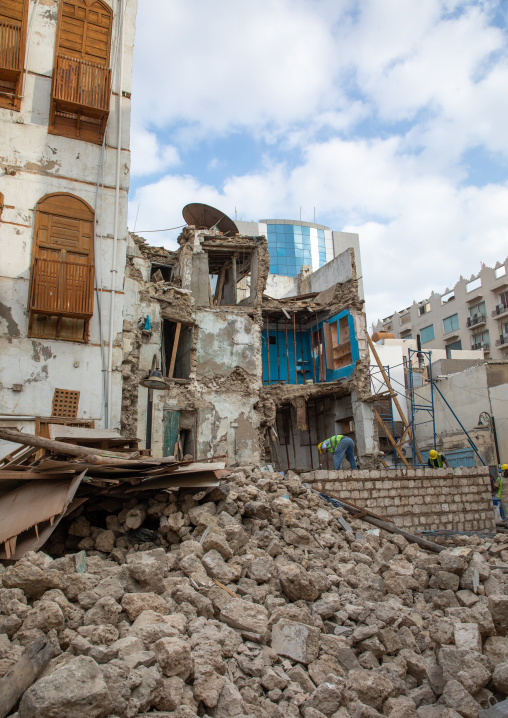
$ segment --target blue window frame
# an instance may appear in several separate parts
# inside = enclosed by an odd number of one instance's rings
[[[433,324],[428,326],[421,329],[420,331],[420,335],[422,344],[433,340],[435,337]]]
[[[446,334],[459,329],[459,318],[457,313],[443,319],[443,333]]]

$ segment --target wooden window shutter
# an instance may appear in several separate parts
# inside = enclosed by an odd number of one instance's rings
[[[322,328],[323,328],[324,345],[326,361],[326,365],[327,369],[332,370],[335,368],[334,363],[333,351],[332,334],[331,327],[329,323],[323,322]]]
[[[34,235],[33,261],[30,294],[30,312],[29,335],[47,338],[59,338],[85,342],[89,320],[93,313],[94,263],[94,212],[82,199],[71,195],[59,193],[46,196],[37,205]]]
[[[62,6],[61,21],[57,53],[70,57],[81,59],[101,65],[109,65],[110,44],[112,21],[112,15],[111,10],[108,6],[97,0],[64,0]]]
[[[20,110],[22,77],[24,66],[26,41],[28,0],[1,0],[0,5],[0,107],[16,110]]]

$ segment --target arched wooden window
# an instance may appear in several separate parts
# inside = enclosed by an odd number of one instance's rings
[[[52,133],[77,138],[101,144],[109,112],[111,84],[111,72],[109,68],[112,22],[112,12],[109,6],[101,0],[65,0],[61,1],[54,62],[52,100],[49,131]]]
[[[16,110],[20,109],[26,40],[28,5],[28,0],[1,0],[0,5],[0,107]]]
[[[94,212],[86,202],[70,194],[59,193],[48,195],[41,199],[37,205],[35,221],[29,307],[30,311],[29,336],[87,342],[89,321],[93,313],[94,263]]]

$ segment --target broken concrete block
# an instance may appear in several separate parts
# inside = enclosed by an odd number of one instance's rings
[[[482,641],[479,626],[475,623],[456,623],[454,626],[454,638],[455,644],[458,649],[464,649],[473,651],[482,652]]]
[[[102,674],[96,662],[91,657],[79,656],[70,660],[51,674],[40,679],[25,692],[19,707],[20,718],[69,718],[69,716],[79,716],[83,718],[102,718],[110,713],[114,707]]]
[[[303,664],[307,664],[313,661],[318,657],[319,651],[319,637],[320,633],[319,629],[303,624],[290,621],[281,620],[272,627],[272,635],[271,646],[279,655],[286,656]]]
[[[265,635],[268,629],[268,612],[264,607],[259,605],[250,603],[241,599],[231,598],[222,609],[220,615],[220,619],[229,626],[257,634],[261,636]]]
[[[184,681],[188,678],[192,671],[192,661],[190,648],[188,644],[179,638],[169,637],[159,639],[152,647],[157,657],[157,661],[165,675],[169,677],[174,676],[179,676]]]

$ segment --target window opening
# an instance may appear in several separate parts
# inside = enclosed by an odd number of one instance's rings
[[[443,319],[443,333],[446,334],[459,329],[459,321],[458,314],[455,314]]]
[[[421,329],[420,334],[421,342],[424,343],[431,341],[435,338],[434,329],[434,325],[430,325]]]
[[[86,342],[88,338],[89,321],[93,314],[94,268],[93,236],[94,232],[94,213],[87,203],[77,197],[64,193],[45,196],[37,205],[34,231],[33,254],[29,300],[29,337]]]
[[[469,310],[470,317],[479,316],[486,317],[486,305],[484,301],[470,307]]]
[[[418,308],[419,316],[423,316],[425,314],[430,312],[431,310],[430,302],[429,302],[421,304]]]
[[[462,344],[461,340],[459,340],[446,345],[446,356],[448,359],[452,358],[451,356],[451,352],[457,350],[462,350]]]
[[[401,316],[400,323],[403,325],[411,321],[411,317],[410,313],[408,313]]]
[[[506,267],[503,265],[495,269],[495,278],[497,279],[501,277],[506,275]]]
[[[255,289],[255,281],[252,281],[252,263],[253,249],[240,247],[235,252],[222,247],[218,249],[205,248],[208,256],[209,287],[210,305],[221,306],[229,306],[239,304],[250,304],[253,298],[253,289]]]
[[[59,389],[55,389],[52,404],[52,416],[59,417],[75,419],[77,416],[79,399],[80,395],[79,391]]]
[[[54,60],[49,129],[50,133],[101,144],[109,114],[111,89],[111,70],[109,66],[112,20],[112,10],[101,0],[66,0],[60,4],[59,22]]]
[[[188,379],[190,374],[190,364],[193,339],[193,326],[180,323],[163,318],[162,321],[162,344],[161,351],[163,376],[170,378]]]
[[[472,349],[478,349],[490,347],[490,333],[488,329],[483,332],[473,335],[472,340]]]
[[[172,267],[169,265],[167,265],[152,263],[150,272],[151,282],[157,282],[162,281],[169,282],[171,281],[172,271]]]
[[[441,304],[443,305],[454,300],[455,300],[455,295],[454,291],[451,291],[441,296]]]
[[[474,280],[473,280],[466,284],[466,292],[468,293],[475,290],[476,289],[480,288],[482,285],[481,277],[479,277]]]
[[[27,28],[28,0],[4,0],[0,5],[0,107],[20,111]]]
[[[508,308],[508,291],[506,291],[499,294],[499,299],[500,305],[504,308]]]

